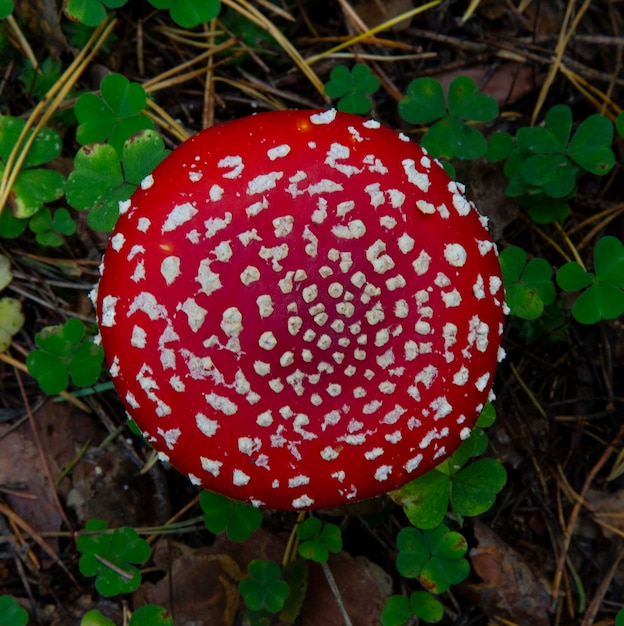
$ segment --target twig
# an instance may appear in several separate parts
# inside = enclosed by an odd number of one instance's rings
[[[337,602],[339,609],[344,621],[345,626],[352,626],[352,623],[347,613],[339,590],[334,577],[327,562],[322,562],[321,565],[322,569],[330,588]]]

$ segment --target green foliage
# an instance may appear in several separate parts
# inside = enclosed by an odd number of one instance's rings
[[[620,137],[624,137],[624,111],[619,114],[617,119],[616,122],[616,129]]]
[[[129,626],[174,626],[174,622],[173,619],[165,607],[149,604],[140,607],[134,611],[129,623]]]
[[[547,113],[543,124],[535,127],[522,127],[517,131],[515,146],[505,165],[505,172],[509,180],[506,194],[533,206],[531,217],[541,223],[559,220],[567,216],[569,209],[564,201],[575,193],[577,178],[585,172],[601,175],[608,173],[615,163],[615,156],[610,147],[613,137],[613,124],[603,116],[596,114],[585,119],[572,135],[573,122],[571,109],[565,105],[555,105]],[[543,197],[560,201],[554,204]]]
[[[64,242],[63,236],[69,236],[74,234],[76,230],[76,224],[68,210],[64,208],[60,208],[52,212],[48,207],[44,207],[30,219],[29,224],[30,230],[35,233],[37,242],[42,245],[56,247],[61,246]]]
[[[7,595],[0,596],[0,626],[24,626],[27,624],[29,617],[27,611],[21,607],[15,598]]]
[[[101,346],[93,344],[93,338],[86,335],[84,324],[79,320],[73,318],[68,320],[65,324],[47,327],[35,335],[35,343],[39,349],[31,352],[27,357],[26,364],[30,373],[38,382],[43,391],[52,395],[60,393],[68,386],[70,378],[75,385],[85,387],[94,384],[100,375],[104,356]]]
[[[14,8],[14,4],[13,0],[0,0],[0,19],[5,18],[12,14]]]
[[[431,594],[425,591],[416,591],[411,594],[409,598],[403,595],[392,595],[387,601],[381,616],[381,620],[382,626],[403,626],[407,621],[413,617],[419,618],[428,623],[436,623],[442,620],[444,610],[442,604]]]
[[[99,231],[111,231],[119,215],[119,203],[127,201],[141,182],[168,153],[160,136],[155,131],[145,130],[126,140],[120,159],[116,151],[109,145],[99,143],[83,147],[78,152],[74,161],[74,168],[67,181],[67,201],[74,208],[80,210],[90,209],[88,217],[89,226]]]
[[[491,507],[506,481],[506,472],[504,466],[498,460],[490,458],[479,459],[466,466],[468,461],[483,454],[488,443],[482,428],[489,426],[493,423],[495,416],[492,404],[487,404],[471,434],[449,458],[432,470],[394,491],[390,495],[395,502],[403,507],[408,518],[413,525],[422,529],[432,529],[439,525],[448,511],[449,505],[457,520],[461,521],[464,516],[473,516],[482,514]]]
[[[135,565],[143,564],[149,557],[151,552],[149,545],[144,539],[140,538],[134,529],[127,527],[119,528],[107,533],[107,523],[101,520],[93,519],[88,521],[85,527],[85,531],[105,531],[97,534],[81,534],[77,539],[77,548],[82,555],[79,562],[79,569],[84,576],[96,576],[95,585],[96,590],[104,596],[110,597],[123,593],[131,593],[137,589],[141,581],[141,573]]]
[[[498,105],[493,98],[485,94],[479,93],[477,84],[470,77],[457,77],[450,83],[446,101],[442,86],[436,79],[424,77],[413,80],[408,86],[406,95],[399,104],[399,113],[407,121],[413,124],[433,124],[422,138],[422,146],[434,157],[446,159],[475,159],[485,155],[488,148],[487,141],[481,132],[468,122],[487,122],[496,118],[499,111]]]
[[[11,297],[4,297],[0,299],[0,352],[6,351],[12,342],[12,338],[23,326],[25,319],[20,301]],[[5,255],[0,255],[0,290],[4,289],[12,281],[13,277],[9,260]]]
[[[380,87],[379,81],[365,64],[355,64],[351,70],[344,66],[336,66],[332,69],[329,80],[325,86],[325,94],[333,99],[338,98],[337,109],[343,112],[359,114],[365,114],[369,112],[371,107],[371,100],[370,95],[374,94]]]
[[[150,4],[156,8],[169,10],[170,16],[175,23],[184,28],[192,28],[213,19],[219,14],[221,6],[219,0],[149,0]]]
[[[615,622],[615,626],[624,626],[624,609],[620,609],[616,615]]]
[[[84,614],[80,622],[80,626],[115,626],[114,622],[107,618],[97,609],[93,609]]]
[[[280,612],[283,608],[290,593],[289,585],[281,577],[281,569],[275,562],[257,559],[251,561],[248,566],[248,577],[242,580],[239,585],[239,590],[244,599],[246,606],[252,611],[260,611],[265,610],[273,614]]]
[[[553,303],[556,296],[555,287],[552,279],[553,271],[551,266],[545,259],[534,258],[527,262],[526,252],[517,246],[510,246],[502,251],[499,257],[506,294],[506,301],[512,313],[523,319],[535,319],[542,315],[545,306]]]
[[[36,136],[26,156],[21,169],[13,186],[9,198],[9,204],[17,218],[27,218],[35,214],[45,203],[54,201],[61,197],[65,190],[65,179],[60,173],[53,170],[38,167],[60,156],[62,144],[60,136],[54,131],[44,127]],[[11,116],[0,116],[0,177],[3,173],[10,155],[25,127],[25,121]],[[31,129],[25,136],[27,140],[34,134]],[[0,230],[0,236],[4,235]]]
[[[262,513],[260,509],[251,505],[237,501],[209,491],[203,491],[200,496],[200,506],[204,514],[204,523],[207,529],[216,534],[225,531],[229,539],[239,542],[247,540],[262,524]]]
[[[604,319],[615,319],[624,313],[624,244],[617,238],[610,236],[605,236],[598,241],[594,250],[594,273],[584,270],[577,262],[569,262],[562,266],[557,273],[557,284],[566,291],[581,291],[574,304],[572,310],[573,317],[579,322],[585,324],[592,324]]]
[[[114,9],[119,8],[125,5],[128,0],[64,0],[63,10],[68,18],[90,27],[98,26],[106,17],[107,9]]]
[[[312,560],[318,563],[326,562],[329,557],[329,553],[338,553],[342,548],[342,537],[340,529],[337,525],[330,523],[323,524],[319,518],[314,517],[310,517],[297,527],[297,536],[301,543],[298,548],[299,555],[304,558]]]
[[[403,528],[398,534],[396,542],[398,550],[397,561],[397,568],[400,574],[407,578],[418,578],[421,583],[428,591],[438,594],[448,590],[451,584],[459,583],[466,578],[469,572],[469,563],[464,557],[467,550],[467,543],[464,537],[459,533],[451,530],[444,524],[440,524],[433,529],[421,531],[412,527]]]
[[[78,99],[75,105],[75,113],[79,123],[76,136],[79,142],[84,146],[88,144],[107,141],[117,152],[121,156],[126,140],[141,130],[153,129],[153,122],[140,112],[146,107],[147,96],[141,84],[130,81],[121,74],[111,73],[103,79],[100,85],[101,97],[91,93],[82,94]]]
[[[305,599],[308,587],[309,562],[305,559],[294,559],[282,568],[282,578],[288,585],[290,592],[282,610],[280,612],[279,616],[282,621],[290,624],[295,623],[299,615]]]

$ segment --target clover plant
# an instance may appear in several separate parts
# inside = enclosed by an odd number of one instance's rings
[[[37,242],[45,246],[57,247],[63,245],[64,241],[64,236],[70,236],[74,234],[76,230],[76,224],[73,218],[67,209],[60,208],[53,211],[47,207],[44,207],[30,219],[28,224],[31,231],[35,233]]]
[[[106,522],[92,518],[86,524],[85,531],[102,531],[89,534],[82,534],[78,536],[76,543],[78,551],[82,554],[79,563],[79,569],[84,576],[96,576],[95,589],[104,596],[110,597],[123,593],[131,593],[137,589],[141,581],[141,573],[135,565],[141,565],[149,558],[151,551],[149,545],[144,539],[140,538],[133,528],[125,527],[109,532]]]
[[[344,112],[358,114],[365,114],[369,112],[371,107],[371,100],[370,95],[375,93],[380,88],[380,82],[365,64],[355,64],[351,70],[344,66],[340,65],[333,68],[330,75],[330,79],[325,85],[325,94],[333,99],[338,99],[337,110]]]
[[[389,598],[385,606],[381,616],[381,622],[382,626],[403,626],[406,622],[412,618],[418,618],[429,623],[436,623],[442,620],[444,612],[443,606],[431,593],[424,591],[414,591],[409,597],[402,595],[394,595]]]
[[[128,0],[65,0],[63,9],[68,18],[92,27],[99,25],[106,18],[107,10],[119,8],[125,5]]]
[[[338,553],[342,548],[342,537],[340,529],[336,524],[330,523],[323,523],[318,517],[310,517],[297,527],[297,537],[300,541],[297,553],[304,558],[309,559],[318,563],[326,562],[329,557],[329,553]]]
[[[527,262],[527,253],[518,246],[511,246],[501,251],[500,256],[500,262],[506,294],[506,300],[512,314],[524,319],[536,319],[543,313],[545,306],[552,304],[557,296],[553,280],[553,267],[543,258],[533,258]]]
[[[247,607],[254,612],[259,612],[265,610],[272,614],[280,612],[283,608],[290,593],[289,585],[282,579],[282,571],[278,564],[272,561],[257,559],[253,559],[247,567],[248,576],[240,582],[239,589]]]
[[[13,336],[21,329],[25,321],[23,312],[21,302],[15,298],[9,297],[2,297],[0,300],[0,352],[5,352],[11,344]],[[0,255],[0,291],[7,287],[13,279],[10,261],[5,255]]]
[[[206,490],[200,494],[200,506],[204,514],[204,523],[207,529],[216,534],[224,531],[230,540],[239,542],[247,540],[260,526],[263,518],[261,509]]]
[[[61,138],[57,132],[48,128],[42,128],[36,135],[24,159],[8,199],[16,218],[28,218],[35,214],[45,204],[59,199],[65,191],[65,179],[62,174],[52,169],[40,167],[54,160],[60,155],[62,146]],[[34,131],[30,130],[24,135],[26,121],[7,115],[0,115],[0,177],[6,176],[5,170],[13,151],[22,135],[27,142],[32,136]]]
[[[200,24],[210,21],[218,15],[221,8],[220,0],[149,0],[150,4],[159,9],[164,9],[168,10],[171,18],[175,23],[184,28],[192,28]]]
[[[21,607],[14,597],[7,595],[2,595],[0,598],[0,626],[26,626],[29,618],[27,611]]]
[[[498,116],[499,110],[497,102],[490,96],[479,92],[477,84],[469,77],[461,76],[454,79],[449,86],[446,98],[441,84],[436,79],[425,77],[415,79],[408,85],[406,95],[397,107],[402,118],[412,124],[425,125],[432,124],[422,137],[421,144],[432,156],[443,159],[475,159],[484,156],[488,147],[487,141],[481,131],[467,122],[490,122]]]
[[[572,314],[577,321],[584,324],[592,324],[604,319],[615,319],[624,313],[624,245],[621,240],[611,236],[605,236],[598,241],[594,250],[594,272],[587,271],[576,262],[568,262],[559,269],[556,276],[558,285],[566,291],[575,292],[580,292],[573,305]]]
[[[77,210],[88,210],[88,224],[97,231],[111,231],[119,215],[119,204],[128,200],[140,183],[169,152],[165,150],[163,140],[155,131],[144,130],[126,140],[120,156],[111,145],[101,143],[91,144],[79,149],[74,161],[74,169],[68,177],[66,198],[69,204]]]
[[[0,0],[0,20],[5,18],[12,14],[14,8],[14,4],[13,0]]]
[[[46,327],[35,336],[35,342],[38,349],[32,351],[27,357],[26,364],[30,373],[38,382],[42,390],[49,394],[57,394],[66,389],[69,383],[70,378],[75,385],[85,387],[94,384],[100,376],[104,356],[101,346],[94,344],[92,336],[86,333],[84,324],[79,320],[71,318],[65,324]]]

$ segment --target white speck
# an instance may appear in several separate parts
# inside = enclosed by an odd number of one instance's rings
[[[125,237],[122,233],[118,233],[111,238],[111,248],[117,252],[121,250],[125,242]]]
[[[289,250],[288,244],[284,243],[278,246],[269,247],[261,246],[258,256],[264,260],[272,260],[272,269],[277,272],[283,269],[279,262],[283,260],[288,256]]]
[[[330,383],[332,384],[329,384],[326,390],[329,396],[336,397],[340,395],[342,391],[342,387],[340,384],[334,383]]]
[[[202,179],[203,175],[203,173],[198,171],[190,171],[189,174],[189,179],[192,183],[198,182]]]
[[[417,469],[423,459],[423,455],[419,453],[416,457],[414,457],[406,462],[403,467],[409,473],[411,473]]]
[[[479,300],[484,299],[486,295],[485,293],[484,278],[479,274],[476,282],[473,286],[473,292],[478,301]]]
[[[385,281],[386,286],[389,291],[394,291],[397,289],[405,287],[407,283],[404,277],[400,274],[396,276],[391,278],[390,278]]]
[[[491,276],[489,279],[489,290],[491,295],[493,296],[497,294],[502,286],[502,280],[497,276]]]
[[[275,393],[279,393],[284,390],[284,385],[281,379],[277,378],[269,381],[269,386]]]
[[[294,353],[291,351],[287,351],[280,356],[280,364],[282,367],[286,367],[290,365],[294,362]]]
[[[467,258],[467,254],[465,248],[461,245],[456,243],[454,244],[448,244],[445,246],[444,255],[448,263],[454,267],[462,267],[465,265]]]
[[[100,324],[104,327],[113,327],[115,324],[115,315],[116,313],[115,308],[119,298],[109,295],[104,297],[102,304],[102,311],[101,315]]]
[[[225,414],[226,415],[234,415],[238,410],[238,406],[228,398],[219,395],[214,392],[204,395],[206,401],[212,408]]]
[[[471,206],[470,204],[463,194],[464,189],[463,186],[458,183],[451,181],[448,185],[448,189],[452,194],[452,201],[454,207],[460,216],[465,216],[469,214],[471,210]]]
[[[479,377],[475,383],[475,387],[479,390],[477,391],[483,392],[487,387],[490,377],[490,373],[486,373]]]
[[[334,108],[320,113],[311,114],[310,119],[311,123],[317,125],[329,124],[335,120],[337,112]]]
[[[274,335],[271,331],[266,331],[259,337],[259,343],[260,347],[266,350],[270,350],[274,348],[277,344],[277,340]]]
[[[188,476],[189,480],[193,486],[201,486],[202,482],[200,478],[189,472]]]
[[[160,271],[168,286],[170,285],[177,279],[181,272],[180,267],[180,258],[176,256],[169,256],[164,259],[161,264]]]
[[[364,236],[366,232],[366,225],[360,220],[354,220],[345,225],[336,225],[332,227],[332,232],[338,239],[358,239]]]
[[[421,320],[419,320],[415,325],[415,331],[419,334],[423,334],[425,335],[430,333],[431,331],[431,326],[428,322]]]
[[[224,333],[229,337],[238,337],[243,329],[242,322],[242,314],[238,308],[234,307],[229,307],[223,312],[222,319],[220,326]]]
[[[278,158],[282,158],[286,156],[290,153],[291,149],[289,145],[285,144],[282,144],[273,148],[272,148],[267,151],[267,155],[271,161],[275,160]]]
[[[223,464],[222,462],[211,459],[204,457],[200,457],[200,461],[203,469],[211,474],[215,477],[219,477],[220,470]]]
[[[198,210],[191,204],[187,202],[181,205],[176,205],[169,214],[161,229],[161,233],[170,232],[189,221],[198,213]]]
[[[197,332],[204,322],[208,311],[202,307],[198,305],[196,301],[192,298],[187,298],[180,308],[188,317],[188,323],[193,332]]]
[[[129,199],[125,200],[120,200],[118,203],[118,207],[120,215],[127,213],[131,206],[131,201],[132,200]]]
[[[149,174],[141,181],[140,185],[141,189],[146,190],[152,187],[154,183],[154,179],[152,175],[153,174]]]
[[[371,119],[364,121],[362,125],[362,126],[368,129],[370,129],[374,130],[378,129],[382,126],[381,125],[378,121]]]
[[[380,447],[376,447],[369,451],[364,454],[364,457],[368,460],[373,460],[384,454],[384,450]]]
[[[334,142],[331,145],[329,150],[326,155],[325,164],[335,169],[348,177],[359,173],[363,170],[355,166],[342,163],[338,163],[338,159],[343,160],[350,158],[350,147]]]
[[[237,155],[238,156],[228,156],[222,159],[217,163],[217,167],[222,169],[227,168],[231,168],[230,171],[223,174],[223,178],[232,179],[239,177],[243,170],[244,166],[242,157]]]
[[[317,183],[310,185],[306,190],[309,195],[312,196],[320,194],[340,192],[345,188],[339,183],[326,179],[322,179]]]
[[[456,307],[460,305],[462,300],[459,292],[456,288],[449,292],[442,292],[442,298],[444,302],[446,307],[449,308]]]
[[[157,434],[161,436],[165,442],[166,445],[169,450],[173,450],[181,434],[181,430],[178,428],[166,430],[166,431],[160,428],[157,428]]]
[[[459,371],[454,374],[453,379],[453,384],[460,386],[462,386],[466,384],[469,378],[469,372],[468,367],[462,366]]]
[[[417,171],[415,165],[415,161],[412,159],[404,159],[402,163],[404,170],[409,182],[415,185],[423,192],[428,193],[430,182],[428,175]]]
[[[300,486],[305,485],[310,483],[310,477],[303,475],[298,475],[289,479],[288,484],[289,488],[295,488]]]
[[[261,276],[258,268],[253,266],[247,266],[240,275],[240,279],[242,283],[246,286],[250,284],[259,280]]]
[[[484,256],[490,252],[495,247],[493,242],[489,240],[480,240],[476,239],[477,243],[480,254]]]
[[[444,418],[452,412],[453,408],[450,404],[445,396],[442,396],[437,398],[430,403],[430,408],[435,411],[434,420],[438,420]]]
[[[256,419],[256,423],[260,426],[265,427],[270,427],[273,422],[272,411],[269,409],[258,415]]]
[[[416,207],[424,214],[434,214],[436,211],[435,206],[431,203],[424,200],[416,200]]]
[[[233,472],[233,484],[236,486],[244,486],[248,484],[250,480],[250,476],[246,474],[241,470],[235,469]]]
[[[417,259],[412,264],[416,274],[420,276],[424,274],[428,271],[431,260],[431,256],[423,249],[420,253]]]
[[[146,331],[142,328],[135,325],[133,328],[131,339],[131,346],[141,349],[145,348],[146,344],[147,335]]]
[[[257,304],[260,316],[263,319],[270,316],[274,310],[273,302],[271,296],[267,294],[259,296],[256,300],[256,304]]]
[[[385,243],[379,239],[366,249],[366,258],[372,265],[375,272],[382,274],[393,268],[395,264],[392,258],[388,254],[384,254],[386,247]]]
[[[211,238],[218,232],[226,228],[232,221],[233,216],[231,212],[226,212],[224,218],[216,217],[207,219],[204,223],[206,229],[205,238]]]
[[[388,465],[382,465],[376,470],[374,475],[375,479],[381,482],[387,480],[390,476],[392,472],[392,466]]]
[[[274,231],[276,237],[284,237],[288,235],[292,232],[294,224],[294,217],[291,215],[285,215],[272,220]]]
[[[471,429],[466,427],[460,431],[460,437],[462,441],[466,440],[470,437],[471,433]]]
[[[314,500],[307,496],[308,495],[304,495],[300,497],[293,500],[291,504],[294,509],[300,509],[314,505]]]
[[[355,208],[355,202],[350,200],[348,201],[343,201],[337,204],[336,211],[336,215],[339,217],[343,217],[349,212]]]
[[[361,412],[365,415],[370,415],[378,411],[380,407],[384,404],[379,400],[374,400],[364,405]]]
[[[154,295],[148,292],[142,292],[135,297],[130,306],[127,315],[129,317],[139,311],[145,313],[153,321],[167,318],[168,314],[166,307],[159,303]],[[106,299],[105,297],[103,311],[106,311]]]
[[[210,265],[210,259],[203,259],[200,263],[197,275],[195,279],[201,286],[201,290],[207,295],[210,295],[222,287],[220,279],[220,275],[211,270]]]
[[[254,217],[258,215],[262,211],[268,208],[268,202],[266,198],[263,199],[254,203],[246,208],[245,211],[248,217]]]
[[[384,204],[385,202],[385,198],[383,193],[380,187],[380,183],[376,182],[368,185],[363,190],[368,194],[369,194],[371,206],[375,209]]]

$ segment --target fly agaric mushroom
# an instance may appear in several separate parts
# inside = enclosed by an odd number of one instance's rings
[[[489,394],[499,353],[503,322],[504,295],[496,249],[478,212],[438,163],[406,137],[373,121],[331,110],[262,113],[201,131],[172,152],[124,205],[106,251],[97,302],[101,339],[114,383],[127,410],[156,450],[196,484],[238,500],[284,509],[322,508],[371,497],[396,488],[440,463],[467,438]]]

